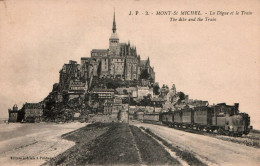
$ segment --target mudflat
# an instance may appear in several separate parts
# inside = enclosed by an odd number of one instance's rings
[[[75,142],[63,139],[61,137],[63,134],[71,132],[87,125],[86,123],[66,123],[62,124],[50,123],[34,123],[30,124],[26,123],[25,124],[15,123],[11,123],[7,124],[0,124],[0,161],[1,165],[40,165],[75,145]]]

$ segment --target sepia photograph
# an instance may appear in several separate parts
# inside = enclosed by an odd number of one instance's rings
[[[197,0],[193,1],[181,0],[51,0],[0,0],[0,166],[6,166],[107,165],[147,165],[210,166],[214,165],[225,166],[260,166],[260,13],[260,0],[249,1],[237,0]]]

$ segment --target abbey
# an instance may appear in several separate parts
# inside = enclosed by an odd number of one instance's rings
[[[136,47],[130,45],[130,42],[126,43],[120,43],[119,38],[117,34],[116,29],[115,12],[114,14],[112,30],[112,33],[109,39],[109,49],[92,49],[91,53],[91,57],[81,57],[81,74],[85,79],[90,78],[93,76],[100,78],[119,78],[125,80],[139,80],[141,73],[146,69],[151,78],[150,79],[154,81],[155,77],[154,69],[150,65],[149,57],[147,60],[140,60],[140,55],[137,54]]]
[[[52,88],[57,89],[58,95],[56,96],[61,96],[61,94],[67,94],[72,98],[80,96],[83,96],[91,90],[89,89],[98,88],[112,88],[107,86],[107,84],[101,84],[106,80],[112,81],[116,83],[123,82],[129,85],[129,83],[134,82],[131,86],[145,86],[153,84],[155,80],[155,75],[154,68],[150,66],[150,61],[149,57],[145,60],[141,60],[140,55],[137,54],[136,47],[130,45],[130,42],[126,43],[120,43],[116,30],[115,11],[114,13],[112,29],[112,33],[109,39],[109,48],[105,49],[92,49],[90,53],[90,57],[81,57],[81,63],[79,64],[75,61],[71,60],[68,64],[64,64],[60,72],[60,76],[59,83]]]

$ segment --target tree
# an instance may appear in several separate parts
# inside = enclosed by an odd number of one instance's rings
[[[130,101],[130,105],[133,105],[131,106],[136,105],[137,105],[137,103],[131,96]]]
[[[159,85],[157,83],[153,85],[153,92],[155,95],[159,95],[161,93],[159,92],[160,88]]]
[[[148,96],[144,96],[140,103],[141,103],[142,106],[147,106],[151,105],[151,94],[146,95]]]
[[[182,92],[178,92],[177,94],[179,98],[177,102],[176,101],[175,105],[179,105],[181,102],[181,101],[185,99],[185,94]]]
[[[140,79],[148,79],[150,75],[149,74],[147,69],[146,69],[142,70],[142,71],[140,75]]]
[[[177,95],[179,96],[180,100],[184,100],[185,98],[185,94],[182,92],[178,92]]]
[[[128,93],[126,89],[124,89],[123,92],[123,94],[126,94],[124,95],[128,94]]]
[[[98,76],[100,76],[101,72],[101,63],[100,61],[98,65],[97,72]]]

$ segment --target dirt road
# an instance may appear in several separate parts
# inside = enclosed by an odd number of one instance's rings
[[[75,130],[86,125],[87,124],[81,123],[54,124],[45,123],[41,124],[16,124],[0,125],[0,165],[9,165],[7,166],[16,165],[40,165],[51,158],[56,156],[62,152],[76,144],[74,142],[61,139],[61,135]]]
[[[260,165],[260,149],[255,148],[226,141],[207,136],[195,134],[178,130],[164,126],[142,123],[135,122],[132,124],[139,127],[142,126],[145,128],[149,128],[152,132],[156,134],[175,146],[179,146],[182,150],[187,150],[194,153],[198,157],[209,165]]]

